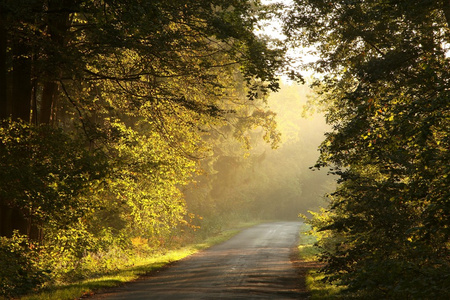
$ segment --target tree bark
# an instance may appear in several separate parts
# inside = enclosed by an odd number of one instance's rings
[[[5,84],[11,84],[11,98],[6,101],[7,105],[12,107],[11,115],[13,120],[22,120],[26,122],[30,122],[32,93],[32,58],[31,47],[28,45],[26,40],[18,39],[11,43],[12,49],[12,64],[11,81]],[[23,213],[18,209],[7,204],[7,201],[3,201],[2,223],[1,235],[8,236],[12,235],[13,230],[18,230],[22,234],[27,234],[27,221]],[[23,155],[27,155],[27,153],[23,153]]]
[[[42,100],[41,104],[40,111],[39,123],[44,124],[50,124],[51,119],[52,115],[52,109],[54,102],[57,89],[57,84],[54,82],[46,82],[44,85],[42,95]]]
[[[32,93],[31,72],[32,67],[31,56],[31,52],[28,46],[20,42],[16,42],[13,48],[12,92],[12,116],[14,120],[21,119],[26,122],[30,122],[31,98]]]
[[[5,15],[3,11],[2,11],[0,6],[0,120],[8,117],[9,115],[8,111],[7,86],[7,71],[6,62],[7,40],[5,24]]]
[[[70,24],[70,9],[68,9],[72,3],[72,1],[66,0],[55,0],[49,1],[47,21],[48,23],[48,33],[55,49],[54,51],[59,51],[65,47],[67,43],[67,34]],[[56,98],[58,87],[56,81],[61,72],[57,70],[48,70],[48,81],[44,83],[43,87],[41,107],[40,108],[40,112],[39,123],[48,124],[52,121],[52,115],[54,115],[56,104]],[[51,56],[52,52],[48,55]]]

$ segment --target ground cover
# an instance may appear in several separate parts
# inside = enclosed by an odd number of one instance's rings
[[[118,286],[152,274],[176,261],[180,260],[199,251],[220,243],[229,239],[238,233],[243,229],[257,224],[257,222],[247,222],[245,223],[235,224],[232,228],[226,229],[197,243],[188,245],[172,250],[146,257],[138,257],[132,267],[127,265],[118,268],[115,272],[104,274],[97,274],[96,278],[91,278],[68,284],[56,285],[49,287],[38,293],[25,296],[20,298],[22,300],[66,300],[77,299],[90,296],[95,293],[99,293],[106,289]]]
[[[339,294],[340,288],[326,283],[323,281],[324,275],[320,274],[319,269],[324,265],[318,259],[318,254],[320,253],[320,249],[314,246],[316,241],[316,237],[310,233],[311,226],[304,224],[300,229],[298,246],[297,249],[297,259],[292,259],[299,273],[300,280],[304,280],[301,285],[311,300],[320,299],[322,300],[327,299],[345,299]]]

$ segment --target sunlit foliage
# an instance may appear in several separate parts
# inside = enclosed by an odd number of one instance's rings
[[[257,127],[264,128],[266,142],[277,143],[278,138],[272,113],[265,108],[244,109],[279,88],[277,73],[286,67],[285,49],[269,47],[269,41],[256,36],[253,31],[260,18],[269,18],[274,10],[255,1],[91,1],[41,0],[7,1],[0,2],[0,165],[0,234],[9,238],[13,246],[13,231],[18,230],[20,239],[25,234],[30,241],[22,244],[24,259],[30,262],[21,269],[34,278],[35,270],[49,270],[51,280],[71,280],[89,275],[83,264],[100,265],[99,269],[114,270],[114,262],[143,241],[148,245],[139,249],[150,252],[171,241],[173,232],[192,225],[181,190],[198,170],[200,160],[210,156],[212,142],[206,136],[218,127],[233,123],[237,128],[235,137],[245,143],[247,130]],[[2,294],[11,295],[38,287],[44,280],[36,280],[17,291],[14,282],[2,284]],[[2,251],[11,249],[6,238],[2,242]],[[31,260],[29,255],[40,256],[40,260]]]
[[[334,127],[321,146],[321,156],[316,167],[329,166],[340,178],[340,185],[331,198],[329,221],[315,224],[322,230],[330,230],[336,238],[334,250],[327,248],[322,258],[328,263],[324,269],[329,281],[346,285],[349,290],[365,297],[428,299],[443,299],[448,297],[449,276],[449,141],[450,110],[448,40],[450,13],[448,1],[353,1],[299,0],[286,20],[286,31],[296,43],[314,47],[321,58],[313,67],[324,75],[315,83],[327,110],[327,120]]]

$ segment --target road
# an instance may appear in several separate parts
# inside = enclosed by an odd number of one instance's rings
[[[278,222],[262,224],[246,229],[226,242],[195,254],[148,278],[131,283],[107,293],[96,295],[91,299],[115,300],[178,299],[302,299],[302,294],[299,288],[299,280],[298,275],[289,258],[291,252],[297,241],[300,222]]]

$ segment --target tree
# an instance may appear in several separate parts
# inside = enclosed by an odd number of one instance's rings
[[[214,128],[240,115],[235,111],[241,106],[242,90],[247,97],[246,106],[278,88],[277,71],[284,68],[286,61],[284,48],[269,47],[270,42],[255,35],[253,31],[259,19],[269,17],[273,9],[258,2],[244,0],[228,1],[194,1],[188,0],[164,1],[30,0],[17,2],[7,0],[0,3],[0,116],[0,159],[4,176],[0,176],[1,235],[11,236],[13,229],[18,229],[32,240],[53,252],[53,257],[74,257],[74,261],[85,254],[77,250],[84,243],[94,243],[104,235],[152,238],[185,222],[186,209],[180,188],[190,180],[200,160],[209,154],[210,146],[202,137]],[[241,128],[261,125],[274,133],[272,114],[261,109],[258,113],[247,117]],[[12,224],[15,215],[20,215],[21,224]],[[276,140],[276,136],[268,136],[268,140]],[[110,217],[104,222],[99,221],[106,216]]]
[[[196,144],[200,133],[210,125],[233,114],[230,104],[234,97],[236,73],[240,73],[248,88],[248,98],[255,99],[278,87],[275,72],[284,66],[283,49],[269,49],[267,41],[257,38],[252,31],[260,17],[268,13],[266,7],[246,1],[177,1],[169,3],[162,1],[141,2],[137,1],[71,1],[61,0],[43,1],[32,0],[19,2],[4,1],[0,4],[1,20],[1,82],[5,88],[2,92],[2,117],[58,127],[83,135],[86,143],[92,151],[100,151],[112,156],[122,144],[116,141],[127,140],[124,136],[138,134],[154,137],[155,141],[147,140],[148,144],[159,143],[176,150],[172,154],[197,159],[203,156],[204,146]],[[7,199],[2,199],[2,203],[12,203]],[[157,132],[159,136],[152,135],[147,132]]]
[[[323,259],[328,263],[324,269],[331,281],[347,285],[349,290],[379,297],[445,298],[449,292],[443,287],[448,286],[449,229],[449,193],[449,85],[450,75],[448,71],[448,1],[340,1],[296,1],[293,9],[286,20],[286,32],[294,42],[309,46],[314,46],[321,58],[314,66],[315,70],[323,73],[323,78],[316,82],[323,104],[327,107],[327,118],[333,129],[322,144],[320,158],[316,167],[332,166],[332,172],[340,176],[340,185],[331,198],[330,209],[331,221],[321,228],[335,233],[339,238],[334,251],[324,252]]]

